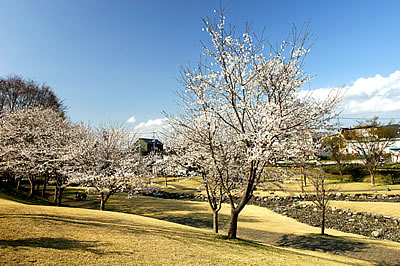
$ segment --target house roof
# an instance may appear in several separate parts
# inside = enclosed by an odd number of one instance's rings
[[[342,133],[346,131],[350,131],[363,129],[372,128],[390,128],[397,129],[396,134],[396,138],[400,138],[400,124],[388,124],[390,125],[385,125],[376,127],[372,126],[358,126],[351,128],[341,128],[340,131]]]
[[[396,127],[400,129],[400,124],[390,124],[388,125],[379,126],[377,127],[368,125],[366,126],[357,126],[350,128],[345,128],[347,127],[341,128],[339,129],[342,131],[351,130],[355,130],[371,128],[382,128],[391,127],[396,128]]]
[[[162,145],[164,144],[157,139],[143,138],[139,138],[139,140],[142,140],[148,144],[151,144],[155,143],[157,145]]]

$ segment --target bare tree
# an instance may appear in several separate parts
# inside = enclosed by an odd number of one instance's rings
[[[345,138],[344,140],[343,136],[338,134],[338,135],[331,136],[327,137],[323,140],[323,145],[326,150],[329,154],[329,158],[333,159],[336,163],[338,167],[340,175],[340,179],[342,183],[343,181],[343,167],[344,161],[346,158],[346,154],[342,151],[345,149],[346,145]]]
[[[378,120],[378,117],[374,117],[373,119],[360,122],[358,126],[351,130],[347,130],[343,132],[344,137],[347,141],[350,147],[361,157],[370,174],[371,185],[375,185],[375,172],[379,163],[385,154],[387,149],[393,144],[398,135],[397,133],[399,126],[390,124],[386,125],[382,125]]]
[[[0,78],[0,113],[7,111],[12,111],[17,108],[21,108],[41,106],[45,108],[51,108],[64,116],[65,114],[66,108],[62,101],[58,98],[50,87],[44,84],[40,84],[32,80],[26,79],[16,75],[12,75],[4,78]]]
[[[315,205],[321,212],[321,234],[324,235],[325,233],[326,215],[326,211],[329,205],[330,200],[328,194],[334,191],[337,191],[337,188],[332,185],[327,183],[325,174],[323,170],[315,168],[315,169],[310,170],[308,176],[311,187],[303,192],[311,197],[312,201]]]

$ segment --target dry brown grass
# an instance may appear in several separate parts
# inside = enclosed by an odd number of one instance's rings
[[[382,202],[364,202],[342,201],[330,201],[329,205],[338,208],[344,209],[348,209],[359,212],[364,212],[375,213],[388,216],[393,216],[400,217],[400,204],[398,203]]]
[[[374,239],[359,235],[351,234],[329,229],[325,232],[330,235],[326,239],[319,236],[320,229],[315,227],[300,223],[293,219],[279,215],[265,208],[249,205],[241,213],[239,219],[239,229],[238,236],[245,239],[250,239],[259,243],[270,244],[289,247],[302,250],[317,250],[333,254],[338,254],[380,263],[384,262],[390,264],[400,263],[400,243],[393,242]],[[166,200],[147,197],[136,197],[128,201],[124,195],[119,194],[110,202],[109,206],[113,209],[157,218],[197,227],[211,228],[212,224],[212,216],[210,212],[208,204],[204,202],[196,202],[172,200]],[[226,234],[226,226],[229,221],[229,206],[224,205],[220,213],[220,225],[222,228],[222,233]]]
[[[341,183],[335,179],[333,180],[328,180],[328,182],[335,183],[339,190],[345,193],[371,193],[400,194],[400,184],[393,185],[383,184],[378,183],[373,186],[368,182],[351,182]],[[182,177],[176,178],[170,177],[168,183],[168,187],[165,187],[164,178],[153,179],[153,182],[157,183],[163,191],[178,193],[192,193],[194,194],[199,193],[196,188],[201,186],[202,182],[200,177],[194,177],[190,179],[186,180],[187,179]],[[264,191],[261,189],[255,192],[255,195],[265,196],[274,195],[282,196],[289,195],[296,195],[301,192],[301,188],[299,183],[292,178],[289,182],[281,185],[284,189],[284,191],[280,191],[280,188],[272,184],[269,185],[270,189],[269,191]],[[205,194],[205,190],[201,190],[201,193]],[[387,191],[388,187],[391,191]],[[271,195],[271,190],[274,192]]]
[[[207,231],[164,221],[128,214],[82,209],[27,205],[0,199],[0,264],[87,264],[91,265],[108,264],[123,264],[168,265],[172,264],[187,265],[211,264],[222,265],[234,264],[239,265],[249,264],[256,265],[307,265],[356,264],[365,264],[362,261],[313,251],[296,251],[292,249],[275,247],[242,240],[226,240]]]

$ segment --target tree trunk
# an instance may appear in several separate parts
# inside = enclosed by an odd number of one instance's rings
[[[341,165],[339,165],[340,180],[341,183],[343,183],[343,170]]]
[[[49,179],[49,175],[47,173],[44,177],[44,181],[42,189],[41,197],[43,197],[44,198],[46,194],[46,190]]]
[[[59,189],[56,185],[55,190],[55,192],[54,201],[57,207],[58,205],[59,207],[59,201],[60,203],[59,197],[60,197],[59,193]]]
[[[231,218],[228,233],[228,238],[231,239],[236,239],[237,237],[237,224],[238,220],[239,212],[231,210]]]
[[[218,211],[214,210],[213,211],[213,227],[214,233],[218,233],[219,229],[218,222]]]
[[[103,211],[105,210],[105,200],[102,198],[100,202],[100,210]]]
[[[302,173],[301,182],[301,190],[303,194],[304,192],[304,187],[306,187],[306,176],[305,167],[301,165],[300,167],[301,175]]]
[[[62,204],[61,205],[62,199],[62,197],[64,188],[59,188],[58,191],[58,198],[57,205],[59,208]]]
[[[103,211],[105,210],[105,205],[106,201],[105,200],[104,194],[102,191],[100,194],[100,210]]]
[[[56,204],[59,208],[61,205],[61,197],[60,193],[61,195],[60,190],[61,189],[57,188],[57,193],[56,191],[57,195],[57,199]]]
[[[374,170],[369,170],[371,179],[371,185],[373,185],[374,187],[375,183],[375,174]]]
[[[301,192],[304,193],[304,188],[303,179],[301,179]]]
[[[43,185],[41,196],[43,199],[45,197],[46,191],[47,183],[46,181]]]
[[[57,204],[58,200],[58,191],[57,187],[55,187],[54,194],[54,203]]]
[[[325,206],[323,206],[322,208],[322,212],[321,227],[321,235],[324,235],[325,233]]]
[[[20,187],[21,183],[21,178],[19,177],[15,178],[17,179],[16,190],[18,191]]]
[[[28,178],[30,185],[30,191],[28,197],[29,198],[33,196],[34,190],[34,184],[31,179],[32,178]]]

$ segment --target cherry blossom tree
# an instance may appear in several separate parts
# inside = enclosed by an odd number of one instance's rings
[[[87,167],[87,160],[88,154],[91,154],[93,147],[90,146],[91,134],[90,128],[82,124],[73,124],[69,123],[64,126],[59,128],[57,137],[55,140],[59,151],[59,155],[57,160],[53,162],[51,176],[55,186],[55,190],[54,199],[57,206],[61,206],[62,195],[64,190],[71,184],[76,182],[76,177],[81,175]]]
[[[132,192],[133,191],[146,188],[148,184],[144,181],[143,177],[147,169],[144,158],[138,153],[134,153],[135,147],[134,143],[136,139],[133,133],[119,126],[114,123],[102,126],[93,131],[89,141],[84,165],[87,168],[75,179],[80,185],[95,189],[99,195],[100,201],[100,210],[105,210],[105,205],[108,199],[117,192],[126,191]]]
[[[6,77],[0,77],[0,116],[18,109],[25,108],[39,107],[40,106],[44,108],[50,108],[63,116],[65,116],[66,107],[63,102],[63,101],[58,98],[50,87],[45,84],[40,84],[34,80],[26,79],[17,75],[11,75]],[[16,187],[19,188],[21,177],[10,169],[3,173],[9,182],[14,183],[16,180]],[[45,188],[49,178],[49,174],[44,174],[37,179],[38,190],[40,184],[44,184],[43,189]]]
[[[196,172],[201,176],[206,193],[208,202],[213,213],[213,229],[216,234],[219,230],[218,221],[218,214],[222,206],[223,194],[223,190],[220,182],[216,175],[218,174],[218,170],[213,163],[212,157],[206,157],[208,148],[212,147],[215,139],[219,134],[217,125],[212,122],[218,122],[218,120],[206,119],[203,117],[187,117],[187,119],[182,115],[179,120],[171,116],[170,115],[169,120],[171,126],[171,130],[169,136],[169,142],[173,148],[174,154],[169,157],[173,163],[181,168],[187,168],[196,169]],[[185,120],[185,124],[181,123]]]
[[[182,114],[175,117],[175,126],[189,128],[196,134],[201,131],[195,128],[203,128],[209,122],[219,128],[212,141],[206,146],[201,139],[192,138],[203,148],[197,150],[203,157],[211,160],[216,178],[228,200],[231,207],[231,215],[228,233],[228,238],[236,238],[238,217],[240,213],[253,196],[254,189],[265,179],[273,176],[270,168],[278,159],[295,157],[296,136],[323,128],[331,118],[331,113],[340,99],[335,93],[320,103],[312,97],[300,97],[298,91],[310,78],[303,72],[303,61],[309,50],[306,44],[310,37],[306,27],[299,30],[294,28],[287,40],[277,47],[271,45],[266,57],[263,53],[265,42],[251,35],[248,27],[243,35],[235,37],[235,26],[226,26],[224,13],[222,9],[217,12],[218,19],[214,21],[210,18],[204,19],[205,27],[211,38],[211,45],[203,45],[203,52],[206,58],[198,64],[197,68],[183,69],[181,81],[184,89],[179,93],[182,104]]]
[[[9,169],[19,176],[26,176],[30,184],[30,191],[29,196],[32,196],[37,179],[44,176],[47,178],[55,173],[63,172],[63,158],[68,155],[71,148],[71,137],[68,140],[64,139],[66,134],[70,134],[71,125],[69,121],[52,109],[40,107],[24,109],[19,108],[11,112],[7,113],[1,118],[0,149],[1,167],[4,169]]]

